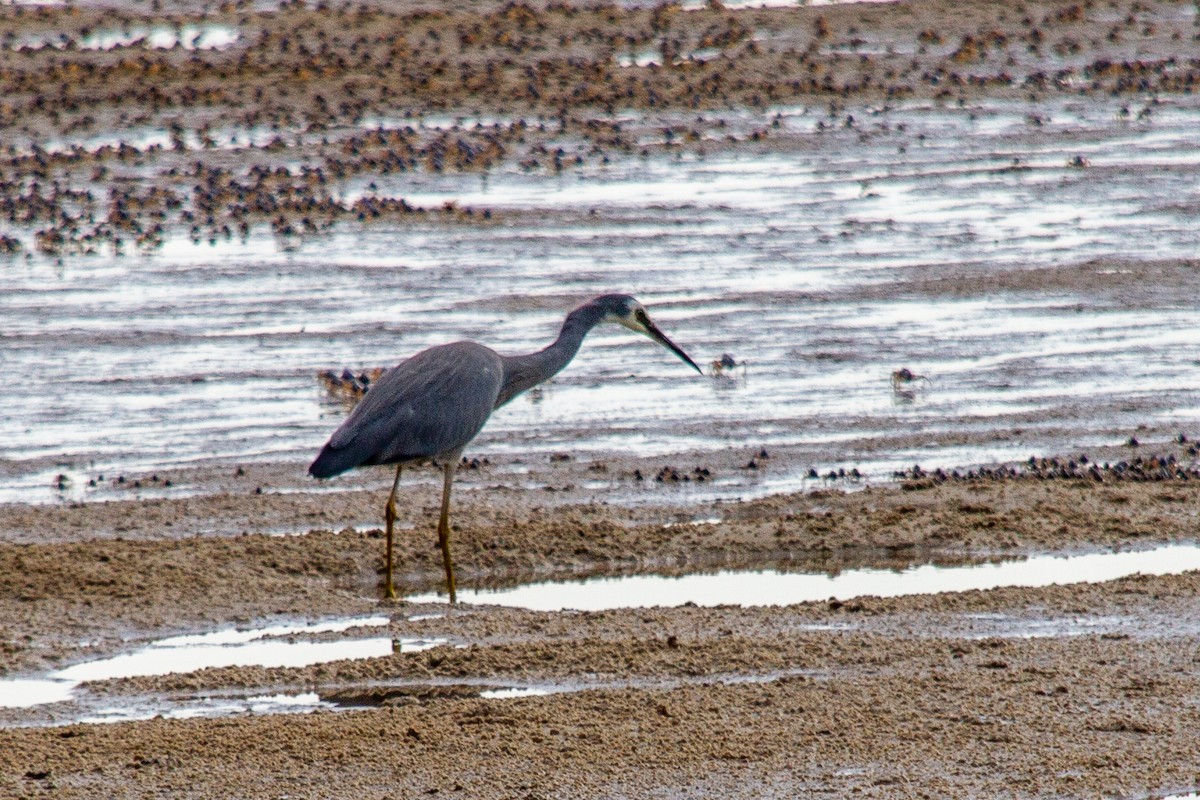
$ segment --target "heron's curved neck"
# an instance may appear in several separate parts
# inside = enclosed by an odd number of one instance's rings
[[[543,382],[559,372],[572,360],[588,332],[605,318],[606,310],[590,303],[579,307],[568,315],[555,342],[543,350],[531,354],[515,356],[502,356],[504,371],[503,383],[496,404],[497,408],[520,394]]]

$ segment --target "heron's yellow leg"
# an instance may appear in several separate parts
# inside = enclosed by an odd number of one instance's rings
[[[443,558],[448,594],[450,603],[456,603],[456,592],[454,570],[451,555],[449,539],[450,532],[448,518],[451,490],[456,464],[454,459],[448,459],[448,463],[443,466],[444,480],[442,503],[438,529]]]
[[[395,478],[385,509],[386,538],[385,588],[384,593],[386,599],[395,599],[396,595],[393,582],[393,535],[394,525],[397,515],[395,500],[403,466],[398,463]]]

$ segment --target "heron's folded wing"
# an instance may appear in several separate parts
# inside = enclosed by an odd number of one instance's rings
[[[479,433],[492,411],[501,386],[502,368],[500,357],[488,348],[472,342],[458,342],[425,350],[384,373],[374,384],[344,423],[334,434],[310,469],[311,473],[320,477],[336,474],[359,465],[392,463],[455,453],[467,445]]]

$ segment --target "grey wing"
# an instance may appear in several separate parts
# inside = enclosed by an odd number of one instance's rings
[[[491,414],[501,386],[502,366],[500,357],[488,348],[472,342],[458,342],[428,349],[399,364],[380,377],[345,421],[334,433],[308,471],[316,477],[330,477],[355,466],[392,463],[457,453],[476,436]]]

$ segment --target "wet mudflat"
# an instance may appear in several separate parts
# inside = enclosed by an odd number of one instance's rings
[[[1060,796],[1186,797],[1200,786],[1200,642],[1196,425],[1197,78],[1195,8],[1179,3],[873,4],[803,8],[773,2],[652,7],[476,4],[467,9],[360,8],[2,9],[0,336],[9,401],[0,423],[0,794],[19,796],[477,797]],[[428,344],[470,336],[512,353],[545,345],[573,303],[612,290],[635,293],[698,362],[740,361],[700,379],[620,332],[598,330],[566,373],[494,417],[459,474],[454,538],[465,604],[440,602],[433,474],[411,469],[402,493],[401,604],[378,601],[384,468],[316,486],[303,468],[347,407],[317,380],[318,371],[383,367]],[[580,592],[533,602],[520,591]]]
[[[606,290],[630,291],[653,306],[664,327],[705,365],[727,354],[747,365],[708,379],[692,379],[674,362],[616,332],[598,330],[574,364],[550,385],[498,413],[471,452],[489,458],[501,480],[526,488],[520,461],[566,451],[597,461],[633,452],[671,464],[716,450],[766,447],[777,456],[768,476],[723,472],[704,489],[725,497],[800,488],[809,470],[851,469],[876,480],[913,463],[946,468],[1119,443],[1132,435],[1170,437],[1194,424],[1195,299],[1188,260],[1200,245],[1190,214],[1199,166],[1176,161],[1194,151],[1200,108],[1161,109],[1153,126],[1116,122],[1120,101],[1059,100],[1048,123],[1031,130],[1018,105],[981,101],[971,109],[899,106],[883,113],[882,133],[810,133],[823,112],[791,108],[783,120],[802,148],[632,163],[547,178],[503,173],[384,181],[379,191],[415,191],[435,206],[455,196],[517,215],[503,225],[341,229],[284,247],[262,236],[212,245],[173,238],[145,255],[14,262],[5,281],[6,362],[15,375],[13,412],[3,422],[8,454],[0,465],[0,499],[103,499],[133,491],[133,478],[158,474],[168,486],[140,481],[142,492],[185,493],[181,469],[269,460],[294,464],[318,447],[343,409],[323,402],[316,372],[389,366],[412,352],[447,339],[473,337],[509,354],[547,345],[573,303]],[[901,368],[926,377],[894,388],[889,376]],[[1086,170],[1068,166],[1082,148],[1094,164]],[[615,494],[629,501],[635,487],[626,479]]]
[[[16,681],[50,682],[70,693],[0,708],[2,756],[12,792],[88,796],[122,777],[129,793],[242,791],[254,795],[263,776],[299,796],[320,796],[335,768],[349,792],[380,796],[416,789],[500,797],[521,789],[553,795],[567,780],[582,797],[646,791],[797,791],[812,783],[886,796],[917,775],[947,796],[964,790],[1033,796],[1062,791],[1111,791],[1150,797],[1195,786],[1195,654],[1200,636],[1197,571],[1189,569],[1200,499],[1182,483],[993,478],[845,491],[829,490],[713,504],[723,519],[669,524],[629,521],[618,507],[560,505],[520,517],[528,492],[504,503],[464,504],[456,537],[463,594],[548,578],[619,573],[694,576],[714,569],[772,569],[803,581],[851,576],[863,586],[814,601],[758,606],[731,600],[709,608],[706,596],[685,604],[613,602],[608,610],[573,611],[378,601],[378,530],[167,538],[1,546],[4,618],[11,624],[3,689],[19,692]],[[439,568],[429,525],[402,537],[400,580],[414,591],[436,590]],[[1023,564],[1039,578],[1022,587],[1016,578],[896,592],[890,585],[913,574],[982,576]],[[1142,574],[1092,572],[1079,584],[1067,569],[1088,558],[1133,564]],[[1071,554],[1055,583],[1043,579],[1054,559],[1023,556],[1046,551]],[[177,656],[143,667],[148,653],[177,649]],[[281,518],[299,526],[306,512],[299,503]],[[88,505],[125,505],[126,514],[150,501]],[[668,517],[696,508],[657,508]],[[1122,758],[1097,756],[1118,747]]]
[[[238,107],[258,122],[247,127],[183,116],[130,94],[125,124],[102,125],[88,94],[50,115],[17,77],[9,96],[24,98],[30,114],[7,121],[11,255],[0,278],[0,325],[12,404],[0,422],[0,500],[47,502],[189,492],[181,469],[300,462],[318,446],[344,409],[323,402],[317,371],[385,367],[433,343],[473,337],[509,354],[543,347],[573,304],[604,291],[627,291],[651,305],[666,330],[706,365],[727,355],[746,366],[694,380],[669,357],[602,328],[556,381],[498,413],[473,447],[507,484],[534,489],[521,462],[567,451],[595,461],[636,453],[678,467],[716,450],[768,447],[777,455],[768,476],[724,471],[706,484],[704,496],[743,496],[801,488],[809,471],[853,470],[876,481],[913,464],[949,468],[1177,435],[1196,420],[1194,270],[1200,106],[1190,92],[1122,91],[1095,63],[1023,46],[1020,19],[991,20],[1010,40],[972,61],[952,45],[973,31],[912,32],[869,25],[885,8],[820,11],[830,33],[810,36],[812,9],[679,12],[671,23],[685,39],[718,24],[739,33],[720,53],[729,70],[784,59],[833,72],[898,73],[891,93],[846,81],[843,92],[792,91],[762,108],[710,97],[693,107],[633,100],[619,112],[582,106],[566,117],[539,105],[489,108],[483,97],[454,112],[411,101],[340,116],[319,103],[285,123],[271,116],[273,95]],[[0,51],[18,77],[51,57],[122,82],[137,56],[174,75],[181,52],[218,70],[239,57],[293,59],[272,27],[291,19],[308,48],[336,49],[331,21],[293,9],[281,16],[248,15],[243,36],[191,51],[137,38],[140,22],[127,22],[128,39],[91,43],[108,28],[66,16],[57,22],[82,41],[62,50],[43,44],[53,12],[28,12],[8,24],[23,33]],[[1095,60],[1148,56],[1192,40],[1194,18],[1166,3],[1138,13],[1137,42],[1106,40],[1108,12],[1096,15]],[[686,69],[613,65],[614,79],[694,80],[713,66],[704,60]],[[638,499],[629,476],[596,475],[605,498]],[[228,92],[263,93],[273,77],[244,67]],[[964,76],[1012,72],[1005,86],[975,87]],[[1036,83],[1050,63],[1068,73],[1052,89]],[[174,101],[186,106],[196,89],[176,74]],[[1156,73],[1161,78],[1194,68],[1182,58]],[[487,161],[454,161],[452,152],[490,152]],[[612,25],[654,25],[632,10]],[[399,201],[430,213],[381,212]],[[924,377],[893,386],[896,370]],[[931,30],[946,9],[929,6]],[[309,489],[300,472],[287,486]],[[498,138],[493,153],[475,138]]]
[[[458,617],[479,612],[447,609],[418,613],[329,619],[317,623],[228,628],[149,641],[115,656],[87,659],[87,653],[109,649],[99,638],[85,647],[63,648],[62,657],[73,665],[39,675],[0,679],[0,719],[20,725],[114,722],[163,716],[169,718],[210,717],[348,708],[459,696],[504,699],[627,686],[664,687],[662,680],[638,674],[586,677],[560,668],[513,674],[396,675],[386,679],[364,679],[394,655],[412,654],[451,644],[445,637],[396,635],[409,622],[425,629],[455,631],[459,649],[481,643],[463,630]],[[854,613],[883,598],[904,598],[955,593],[1047,587],[1186,574],[1200,567],[1200,552],[1195,545],[1168,545],[1061,557],[1044,556],[950,566],[927,564],[906,568],[850,568],[830,573],[764,571],[606,577],[570,583],[541,583],[499,590],[463,591],[459,602],[486,607],[499,606],[538,612],[592,612],[689,607],[721,608],[736,618],[736,609],[822,604],[835,613],[848,606]],[[1157,608],[1150,623],[1146,611],[1085,616],[1050,613],[962,613],[956,621],[957,637],[979,639],[1119,635],[1195,635],[1195,619],[1170,617]],[[722,670],[716,664],[696,680],[732,683],[773,681],[814,671],[801,666]],[[796,632],[847,632],[864,629],[863,624],[841,620],[798,623]],[[407,597],[409,604],[438,602],[437,595]],[[317,669],[317,686],[309,666],[346,663]],[[679,637],[671,635],[666,646],[676,649]],[[751,627],[762,624],[745,615]]]

